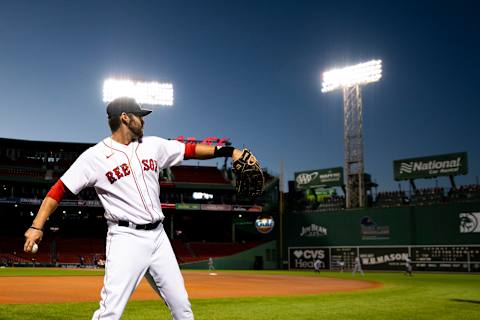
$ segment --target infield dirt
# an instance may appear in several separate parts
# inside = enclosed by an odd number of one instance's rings
[[[230,272],[226,273],[219,272],[215,275],[209,275],[209,273],[182,271],[190,298],[212,298],[270,296],[284,296],[327,293],[359,290],[380,287],[381,283],[370,281],[337,279],[318,276],[304,276],[264,275],[257,275]],[[0,277],[0,304],[49,303],[99,301],[103,280],[103,276],[72,276],[48,277],[37,276],[33,277]],[[159,298],[149,285],[144,278],[132,296],[132,300],[154,300]]]

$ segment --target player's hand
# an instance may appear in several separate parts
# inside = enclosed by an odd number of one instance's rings
[[[28,228],[24,235],[25,237],[24,251],[27,252],[31,252],[34,244],[35,243],[39,244],[42,239],[43,235],[43,231],[31,228]]]
[[[237,149],[236,148],[233,152],[232,156],[232,160],[234,161],[238,159],[242,156],[242,152],[244,151]]]

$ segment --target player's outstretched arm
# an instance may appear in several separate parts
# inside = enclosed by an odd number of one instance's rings
[[[205,159],[209,159],[221,157],[232,157],[233,161],[241,157],[242,151],[233,147],[227,147],[213,146],[205,144],[193,144],[189,145],[186,145],[186,151],[185,158],[192,159],[198,159],[202,160]]]

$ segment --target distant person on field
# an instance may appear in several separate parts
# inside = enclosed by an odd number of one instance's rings
[[[208,262],[208,268],[209,272],[213,272],[215,270],[213,258],[211,257],[209,257]]]
[[[321,260],[317,259],[314,263],[314,271],[316,272],[320,272],[321,267],[322,263]]]
[[[361,274],[363,277],[364,275],[364,271],[363,273],[361,262],[359,256],[355,257],[353,270],[352,275],[355,276],[356,272],[362,273]]]
[[[405,270],[404,274],[407,275],[412,276],[412,262],[410,258],[410,256],[407,256],[405,260]]]

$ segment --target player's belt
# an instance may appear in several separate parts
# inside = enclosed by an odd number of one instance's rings
[[[134,224],[128,221],[123,221],[122,220],[118,221],[118,223],[119,226],[128,227],[138,230],[152,230],[157,228],[161,222],[161,220],[158,221],[153,223],[147,224],[142,224],[140,225]]]

